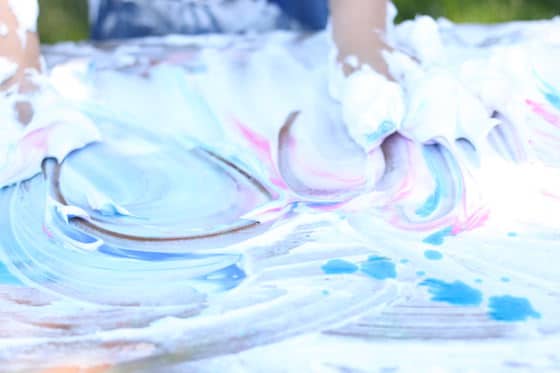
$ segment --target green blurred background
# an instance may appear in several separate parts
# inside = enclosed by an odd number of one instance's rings
[[[443,16],[458,22],[499,22],[517,19],[518,20],[550,18],[560,13],[560,0],[394,0],[400,12],[399,19],[413,18],[416,13],[432,15],[436,17]],[[41,38],[44,43],[52,43],[65,40],[80,40],[88,37],[88,15],[87,0],[39,0],[41,7],[41,15],[39,23]]]

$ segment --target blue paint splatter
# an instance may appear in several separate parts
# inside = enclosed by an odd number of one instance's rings
[[[441,197],[440,194],[440,186],[437,182],[436,188],[433,194],[429,196],[422,206],[416,210],[416,214],[421,217],[427,217],[431,215],[436,209],[439,203]]]
[[[11,274],[11,273],[1,261],[0,263],[0,284],[9,285],[20,285],[22,284],[20,280],[18,278]]]
[[[443,254],[441,252],[434,250],[427,250],[424,252],[424,256],[429,260],[440,260],[443,258]]]
[[[428,287],[433,301],[449,303],[449,304],[461,306],[476,306],[482,304],[482,292],[479,290],[471,287],[462,282],[458,281],[451,283],[447,283],[443,281],[435,279],[427,279],[419,285]]]
[[[557,89],[551,84],[545,81],[541,77],[537,75],[537,80],[538,78],[541,82],[544,88],[541,88],[541,91],[544,95],[547,101],[557,109],[560,109],[560,91]]]
[[[423,242],[429,244],[436,246],[439,246],[443,244],[446,237],[454,235],[453,234],[453,227],[449,227],[437,232],[436,232],[429,236],[424,239]]]
[[[322,293],[324,296],[327,296],[331,293],[327,290],[323,290]]]
[[[555,108],[560,109],[560,96],[557,95],[553,93],[545,93],[545,96],[548,102],[554,106]]]
[[[417,276],[422,277],[426,275],[426,272],[424,271],[418,271],[416,272]]]
[[[409,260],[407,259],[401,259],[400,262],[402,264],[408,264],[409,262]]]
[[[382,257],[376,256],[372,256],[365,262],[361,264],[361,271],[368,276],[379,280],[383,280],[391,278],[396,278],[397,274],[395,265],[390,259]]]
[[[525,298],[520,298],[509,296],[496,296],[489,299],[489,306],[490,310],[488,314],[494,320],[506,322],[510,322],[525,321],[530,318],[541,319],[541,314],[535,311],[529,301]]]
[[[506,277],[502,277],[501,280],[501,281],[506,283],[510,282],[510,278]]]
[[[327,274],[350,274],[354,273],[358,271],[358,266],[350,262],[344,260],[338,259],[334,259],[336,260],[331,260],[325,264],[321,267],[323,271]]]
[[[483,280],[479,278],[474,280],[476,281],[475,282],[480,284],[483,283]]]
[[[506,235],[508,235],[508,237],[513,237],[511,238],[516,237],[519,235],[515,232],[510,232]]]

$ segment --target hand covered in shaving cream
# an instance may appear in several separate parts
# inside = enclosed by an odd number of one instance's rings
[[[452,148],[458,139],[468,139],[475,147],[499,122],[491,117],[492,112],[461,80],[460,71],[454,71],[447,62],[446,54],[437,23],[431,18],[422,16],[413,22],[406,22],[396,27],[391,25],[387,27],[388,39],[393,51],[380,51],[384,57],[389,71],[389,75],[394,81],[364,65],[346,78],[339,65],[334,62],[331,56],[330,87],[331,95],[341,103],[343,117],[351,137],[368,153],[379,147],[386,138],[396,132],[420,143],[431,143],[438,142]]]
[[[35,32],[38,13],[38,4],[36,0],[0,0],[0,29],[0,54],[0,117],[3,121],[0,125],[0,188],[32,177],[39,172],[44,158],[53,157],[60,161],[70,152],[100,138],[99,132],[89,119],[71,107],[51,89],[48,77],[41,75],[39,47],[39,42]]]
[[[399,130],[404,114],[404,101],[402,88],[391,79],[381,51],[391,49],[387,36],[393,27],[392,23],[397,9],[385,0],[374,1],[366,0],[331,0],[332,22],[331,26],[333,43],[329,60],[329,89],[331,96],[341,104],[342,116],[351,138],[369,154],[376,150],[387,137]]]

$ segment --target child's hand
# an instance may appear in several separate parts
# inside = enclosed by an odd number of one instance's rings
[[[393,81],[384,57],[384,52],[391,51],[386,42],[388,0],[331,0],[333,38],[336,45],[338,56],[332,56],[329,87],[331,95],[341,103],[342,115],[349,134],[367,153],[375,152],[387,137],[399,130],[404,114],[404,99],[402,90],[398,83]]]
[[[14,1],[6,0],[0,0],[0,90],[5,90],[15,84],[19,84],[19,92],[24,93],[33,89],[33,85],[26,77],[26,70],[31,69],[38,71],[40,70],[40,51],[38,38],[35,32],[36,18],[36,10],[37,4],[36,0],[17,0],[19,9],[21,13],[19,19],[14,12],[10,3],[14,3]]]
[[[338,61],[342,63],[346,74],[349,74],[363,65],[367,65],[391,80],[382,52],[390,49],[385,40],[385,35],[387,24],[387,18],[388,0],[331,0],[332,25],[333,37],[338,50]]]

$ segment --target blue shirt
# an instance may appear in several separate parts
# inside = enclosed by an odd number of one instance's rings
[[[96,40],[177,34],[227,33],[240,33],[250,31],[268,31],[274,29],[304,29],[317,30],[325,27],[328,17],[328,0],[90,0],[90,15],[92,26],[92,38]]]

